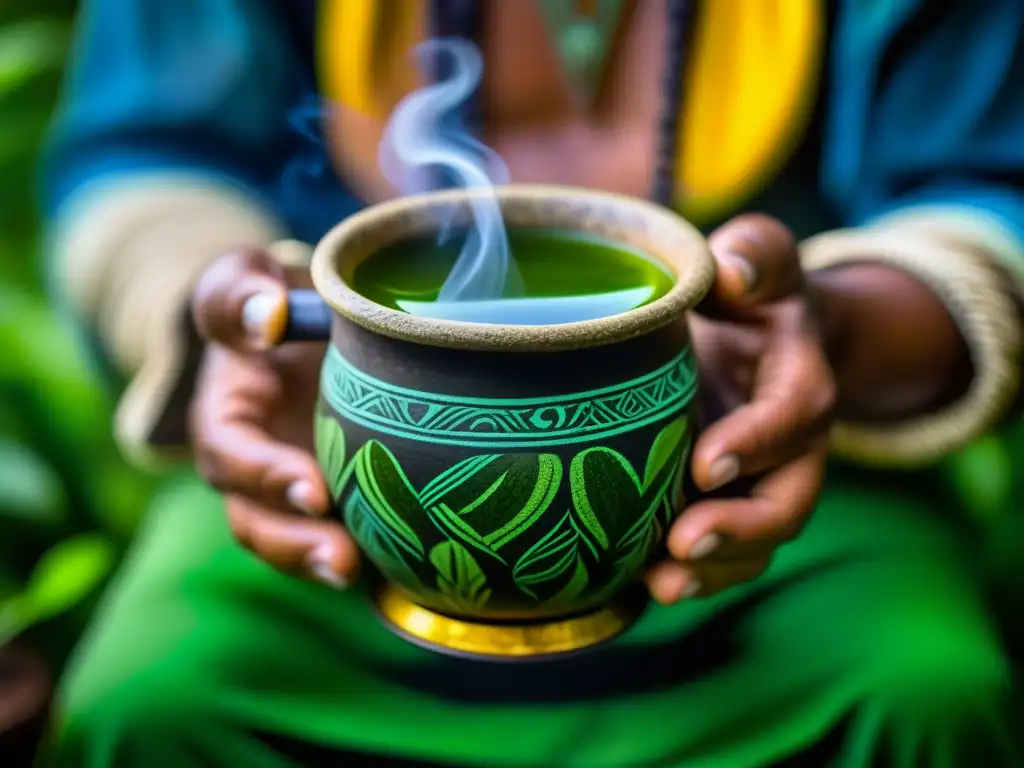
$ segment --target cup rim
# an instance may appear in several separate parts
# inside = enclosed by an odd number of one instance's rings
[[[713,283],[716,266],[706,241],[698,229],[671,210],[642,199],[596,190],[553,185],[513,184],[486,189],[462,189],[438,191],[398,198],[366,207],[332,228],[315,247],[311,265],[312,280],[319,294],[334,311],[359,326],[383,336],[438,347],[512,352],[549,351],[593,347],[628,340],[672,323],[701,300]],[[556,219],[553,206],[568,206],[579,220],[564,227],[606,237],[609,241],[637,247],[674,272],[674,284],[665,294],[649,303],[623,313],[589,320],[551,325],[520,325],[443,320],[408,314],[371,301],[351,287],[343,277],[343,266],[352,253],[361,260],[387,245],[414,234],[403,229],[410,221],[422,219],[442,206],[461,205],[495,194],[504,212],[517,205],[536,215],[535,226],[545,226],[546,218]],[[374,247],[366,246],[367,237],[381,235],[385,241]],[[607,229],[619,223],[625,236],[608,236]]]

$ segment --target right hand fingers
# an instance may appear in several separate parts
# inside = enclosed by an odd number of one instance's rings
[[[274,440],[259,428],[246,424],[227,423],[210,427],[195,444],[197,467],[207,483],[224,494],[241,496],[268,509],[314,516],[325,515],[329,508],[328,495],[315,459],[303,450]]]
[[[311,453],[274,436],[264,428],[267,405],[280,398],[283,381],[265,358],[240,355],[216,344],[207,349],[192,410],[194,447],[197,467],[208,483],[227,495],[227,507],[232,529],[239,542],[279,570],[316,578],[338,588],[352,581],[358,570],[358,550],[339,522],[315,517],[326,513],[330,506],[329,494],[318,465]]]
[[[329,497],[319,466],[311,454],[288,442],[275,438],[265,427],[268,411],[274,408],[285,394],[283,382],[278,372],[266,360],[246,357],[214,344],[206,350],[191,411],[193,443],[197,467],[208,483],[225,494],[241,496],[258,505],[282,511],[299,511],[313,515],[324,514],[329,508]]]
[[[344,588],[354,582],[359,570],[359,554],[355,542],[338,522],[330,520],[317,520],[287,515],[256,506],[247,500],[236,496],[229,496],[226,501],[229,523],[236,539],[245,547],[272,566],[286,573],[317,580],[336,588]]]
[[[250,249],[236,251],[217,259],[201,277],[193,294],[192,311],[195,325],[200,335],[207,341],[216,342],[240,352],[262,351],[276,345],[282,338],[287,320],[287,304],[288,286],[285,269],[264,251]]]

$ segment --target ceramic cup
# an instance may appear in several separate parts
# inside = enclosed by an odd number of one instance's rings
[[[537,657],[580,650],[612,638],[634,622],[647,603],[638,581],[681,507],[685,460],[692,442],[697,369],[684,314],[702,298],[713,281],[714,263],[702,234],[674,213],[642,200],[582,189],[512,185],[489,191],[447,191],[398,199],[366,208],[331,230],[315,249],[311,270],[316,293],[292,293],[286,339],[328,339],[315,422],[316,450],[339,516],[381,578],[372,595],[387,624],[411,640],[450,653],[501,658]],[[496,194],[507,227],[543,227],[602,238],[658,260],[675,278],[667,294],[631,311],[594,320],[543,326],[454,322],[411,315],[373,303],[351,288],[355,266],[386,246],[438,233],[445,223],[468,226],[475,196]]]

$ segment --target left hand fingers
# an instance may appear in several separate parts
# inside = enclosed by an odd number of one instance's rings
[[[699,309],[705,316],[735,320],[736,310],[773,302],[786,297],[799,294],[803,285],[803,274],[800,266],[796,241],[791,231],[778,221],[761,214],[745,214],[729,221],[709,236],[708,245],[715,258],[717,267],[715,282]]]
[[[827,456],[825,447],[805,454],[765,476],[754,485],[750,499],[710,499],[698,502],[685,510],[669,531],[666,542],[669,553],[675,559],[692,563],[714,562],[748,558],[767,554],[798,534],[815,506],[823,480]]]
[[[824,448],[804,455],[765,477],[754,486],[752,498],[702,501],[687,509],[668,533],[667,548],[673,559],[656,564],[647,574],[646,581],[652,596],[659,602],[668,605],[685,598],[710,596],[730,587],[756,578],[766,569],[776,548],[799,533],[815,505],[822,482],[827,454]]]
[[[743,475],[755,475],[772,468],[826,439],[835,397],[835,387],[830,367],[814,334],[808,326],[803,305],[792,301],[774,314],[772,336],[758,364],[751,402],[738,407],[705,430],[694,446],[691,472],[699,488],[707,491],[716,489]]]
[[[709,597],[733,586],[753,580],[762,574],[770,564],[770,555],[762,555],[743,560],[715,563],[689,564],[670,561],[657,564],[646,575],[645,580],[652,597],[662,605],[671,605],[683,599],[697,597]]]

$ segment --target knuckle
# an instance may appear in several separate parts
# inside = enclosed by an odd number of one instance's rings
[[[204,437],[199,437],[194,442],[194,463],[199,474],[209,486],[222,493],[227,493],[237,490],[237,484],[227,462],[221,452]]]
[[[786,520],[776,531],[776,540],[779,545],[793,541],[798,538],[803,528],[804,516],[797,518]]]
[[[193,416],[194,427],[192,437],[192,443],[196,466],[205,478],[209,479],[208,475],[215,473],[217,463],[217,452],[208,435],[207,431],[195,424],[196,420]]]
[[[815,403],[819,411],[823,413],[831,413],[835,407],[837,399],[837,386],[833,374],[827,365],[823,361],[821,367],[822,369],[819,377],[820,382],[816,389]]]
[[[240,332],[241,308],[247,294],[246,283],[254,280],[279,278],[269,266],[267,256],[258,250],[241,249],[229,252],[217,258],[200,277],[192,294],[191,306],[194,323],[201,337],[207,340],[233,342]]]
[[[827,424],[833,417],[837,402],[837,387],[831,369],[816,346],[814,354],[808,356],[797,379],[799,391],[795,395],[801,404],[803,412],[815,423]]]
[[[229,475],[225,470],[223,464],[216,455],[207,453],[202,455],[197,455],[196,464],[198,472],[208,485],[221,492],[226,492],[230,490],[232,485],[229,481]]]
[[[258,468],[254,484],[263,497],[272,499],[283,498],[289,480],[277,465],[273,464],[267,464]]]
[[[797,244],[795,237],[791,230],[778,220],[765,214],[752,212],[743,214],[734,219],[732,223],[735,230],[744,239],[776,256],[786,256],[795,255]]]
[[[233,282],[234,265],[223,255],[210,264],[200,277],[192,293],[191,308],[196,329],[204,339],[209,339],[216,331],[224,294]]]
[[[220,447],[210,435],[209,431],[205,429],[197,412],[197,407],[193,404],[189,416],[190,420],[193,455],[193,462],[197,472],[209,486],[222,493],[233,491],[235,485],[231,480],[231,474],[222,454]]]
[[[188,407],[187,414],[188,429],[194,451],[198,456],[211,452],[203,417],[203,402],[205,398],[202,393],[203,387],[202,374],[201,370],[200,379],[197,383],[197,394],[192,400]]]
[[[247,550],[254,551],[250,522],[247,515],[241,510],[229,502],[227,506],[227,517],[230,531],[235,540]]]

